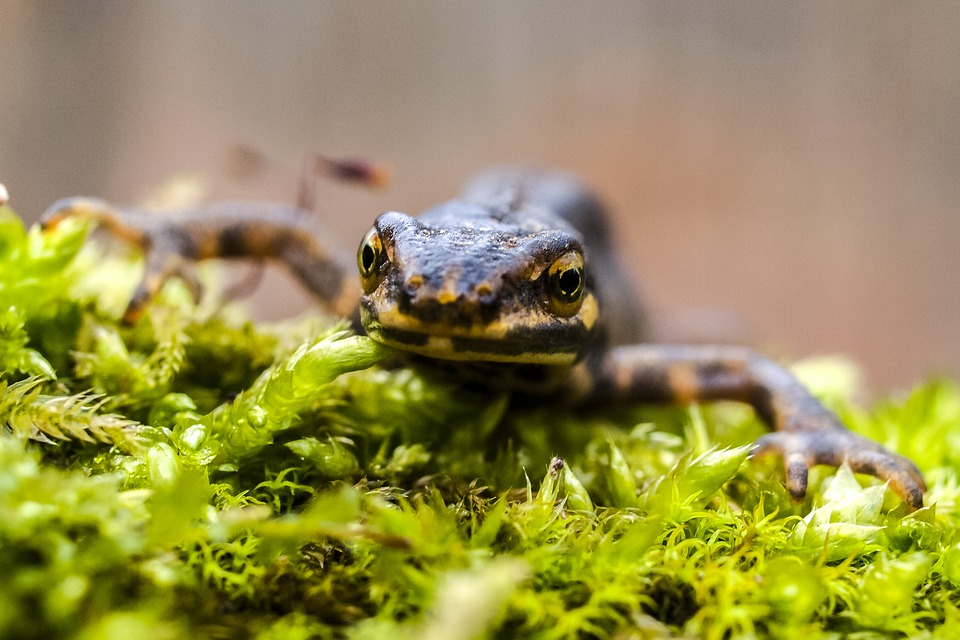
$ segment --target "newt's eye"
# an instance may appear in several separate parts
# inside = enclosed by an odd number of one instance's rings
[[[584,292],[585,284],[585,278],[583,258],[579,252],[571,251],[555,261],[548,270],[548,276],[550,293],[553,310],[560,315],[572,315],[577,311]]]
[[[364,238],[358,250],[357,259],[359,272],[365,288],[368,283],[372,283],[372,280],[376,274],[379,266],[382,262],[384,252],[382,243],[378,233],[375,229],[371,229]]]

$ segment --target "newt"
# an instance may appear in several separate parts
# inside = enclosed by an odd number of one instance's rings
[[[648,344],[643,310],[614,254],[603,205],[596,194],[573,177],[561,172],[507,169],[485,173],[468,183],[460,196],[414,217],[394,211],[381,214],[361,241],[353,268],[332,252],[304,225],[305,213],[300,207],[275,203],[219,203],[169,215],[155,215],[89,198],[66,198],[55,203],[42,215],[41,224],[48,228],[70,215],[92,218],[145,252],[145,273],[122,317],[133,324],[169,277],[183,277],[197,296],[199,287],[185,267],[191,262],[211,258],[271,259],[285,266],[325,307],[345,316],[356,312],[367,336],[414,358],[498,385],[513,385],[524,398],[540,397],[574,406],[615,402],[679,404],[730,399],[748,404],[773,431],[758,438],[751,455],[777,454],[784,460],[786,489],[794,500],[803,500],[811,466],[849,464],[854,471],[881,478],[912,510],[923,506],[924,479],[912,461],[846,429],[785,367],[749,348],[730,346]],[[331,174],[372,183],[378,174],[368,165],[330,162]]]

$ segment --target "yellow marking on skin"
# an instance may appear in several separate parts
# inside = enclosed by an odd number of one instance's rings
[[[216,235],[207,233],[209,234],[193,234],[191,238],[200,259],[217,257],[220,250],[219,234]]]
[[[146,244],[146,235],[143,230],[135,226],[125,224],[118,218],[113,210],[102,211],[92,217],[107,228],[112,235],[124,241],[144,249]]]
[[[268,255],[272,252],[274,243],[278,241],[275,235],[267,226],[258,223],[245,225],[241,229],[240,237],[251,255],[261,256]],[[314,255],[321,256],[323,255],[318,243],[311,237],[307,237],[303,243],[312,249],[311,253],[316,252]]]
[[[124,324],[129,326],[135,324],[143,314],[145,308],[142,306],[134,306],[132,300],[122,317],[122,321]]]
[[[496,362],[518,364],[530,364],[560,366],[570,366],[576,361],[576,354],[558,353],[545,354],[541,353],[526,353],[514,355],[475,351],[460,351],[456,352],[446,351],[433,352],[428,349],[419,350],[408,345],[396,347],[407,351],[434,358],[458,361],[489,362]],[[386,343],[389,346],[394,346]]]
[[[599,306],[594,295],[588,293],[585,297],[578,315],[580,319],[588,330],[592,329],[596,324],[599,318]]]
[[[699,396],[699,388],[696,371],[694,367],[688,364],[674,364],[668,368],[668,383],[677,401],[681,403],[690,403],[696,400]]]
[[[460,270],[451,268],[447,272],[436,296],[437,301],[441,304],[450,304],[457,301],[457,288],[460,278]]]
[[[424,278],[420,275],[416,274],[409,277],[405,283],[407,287],[414,291],[418,290],[422,287],[424,283]]]

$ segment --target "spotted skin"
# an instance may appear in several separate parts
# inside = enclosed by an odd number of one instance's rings
[[[328,303],[335,312],[350,315],[360,291],[352,272],[348,275],[344,259],[327,251],[306,225],[307,212],[288,205],[268,203],[230,202],[212,204],[185,212],[156,213],[137,209],[119,209],[97,198],[62,198],[41,216],[41,226],[48,229],[68,217],[89,219],[102,224],[111,233],[139,247],[145,254],[144,273],[123,315],[123,323],[133,325],[169,278],[178,277],[185,281],[196,299],[200,294],[199,284],[189,269],[190,263],[211,258],[234,258],[271,260],[286,267],[310,290]]]
[[[587,384],[575,391],[579,395],[594,402],[619,401],[662,403],[687,403],[696,401],[733,400],[749,404],[763,421],[776,431],[761,437],[756,443],[753,456],[779,454],[784,460],[787,488],[793,499],[800,500],[806,495],[809,468],[816,465],[840,466],[845,461],[854,471],[885,479],[897,494],[914,509],[922,507],[925,483],[917,467],[909,460],[849,431],[787,370],[777,363],[751,350],[737,347],[665,345],[631,345],[611,348],[598,359],[591,374],[581,377]]]
[[[96,218],[112,232],[140,246],[147,254],[145,274],[123,318],[133,323],[169,276],[189,277],[184,267],[189,262],[216,257],[274,259],[283,264],[324,304],[344,315],[359,307],[361,323],[370,337],[449,371],[498,386],[518,386],[525,397],[536,393],[552,401],[586,405],[619,402],[680,404],[730,399],[748,404],[773,431],[757,440],[753,455],[778,455],[783,458],[788,492],[799,501],[806,494],[809,467],[821,464],[837,466],[845,462],[855,471],[881,478],[913,510],[922,507],[925,482],[913,462],[849,431],[781,365],[751,350],[737,347],[644,344],[645,318],[627,279],[613,257],[601,205],[594,194],[564,173],[504,170],[486,173],[469,184],[460,197],[414,217],[391,211],[380,216],[361,243],[353,269],[328,252],[302,225],[303,211],[274,204],[232,203],[216,205],[177,215],[159,216],[113,207],[95,199],[71,198],[56,203],[42,218],[47,226],[69,215]]]

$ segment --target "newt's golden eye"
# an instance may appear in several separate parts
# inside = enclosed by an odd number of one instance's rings
[[[556,260],[548,270],[549,287],[553,311],[561,315],[573,315],[578,310],[585,288],[585,278],[583,257],[578,251],[571,251]]]
[[[375,229],[371,229],[364,238],[358,250],[357,259],[359,271],[365,290],[368,284],[372,284],[377,272],[379,266],[382,262],[384,254],[383,246],[379,235]]]

